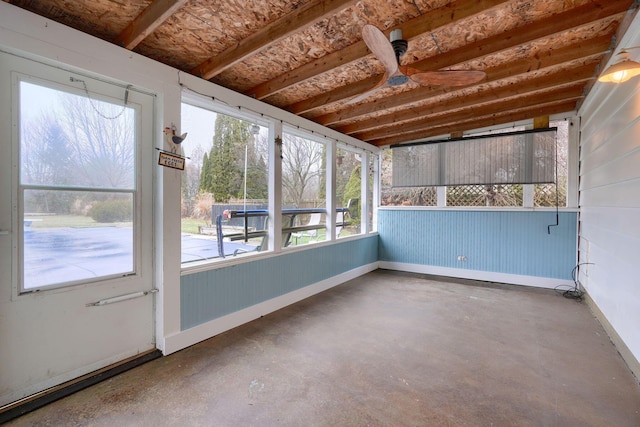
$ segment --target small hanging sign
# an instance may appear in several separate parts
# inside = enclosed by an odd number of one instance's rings
[[[159,154],[158,164],[167,167],[180,170],[184,170],[185,166],[185,158],[177,155],[168,153],[163,151],[162,150]]]
[[[185,159],[189,158],[176,153],[176,147],[183,142],[187,135],[187,133],[183,133],[182,135],[176,135],[176,126],[172,123],[170,127],[169,126],[165,127],[163,131],[165,138],[165,142],[172,147],[170,152],[156,147],[156,150],[160,151],[159,155],[158,164],[162,166],[184,171],[185,167]]]

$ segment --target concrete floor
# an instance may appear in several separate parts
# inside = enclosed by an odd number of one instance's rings
[[[112,426],[584,426],[640,426],[640,387],[586,305],[545,290],[500,286],[477,286],[379,270],[170,356],[158,359],[10,422],[9,426],[71,425]]]

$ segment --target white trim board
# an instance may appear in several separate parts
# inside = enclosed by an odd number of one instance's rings
[[[215,336],[256,319],[334,287],[370,272],[378,269],[378,261],[351,270],[313,284],[235,312],[180,332],[165,337],[165,344],[163,354],[167,355],[185,348]]]
[[[573,281],[569,280],[511,274],[485,271],[460,269],[416,264],[379,261],[379,268],[393,270],[415,273],[476,280],[528,286],[553,289],[559,286],[574,286]]]
[[[637,382],[640,382],[640,360],[639,362],[619,335],[593,300],[588,293],[585,293],[584,298],[587,305],[596,319],[597,319],[609,337],[611,341],[620,355],[634,375]]]

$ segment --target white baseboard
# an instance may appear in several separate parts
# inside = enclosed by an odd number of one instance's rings
[[[621,356],[635,377],[637,381],[640,381],[640,363],[622,339],[590,296],[586,292],[584,296],[585,301],[591,310],[593,314],[598,320]]]
[[[574,286],[573,281],[569,280],[511,274],[474,270],[459,269],[453,268],[432,266],[417,264],[403,263],[380,261],[378,268],[424,274],[452,277],[476,280],[536,287],[553,289],[559,286]]]
[[[372,271],[378,269],[378,261],[354,269],[330,278],[255,305],[194,327],[165,337],[163,354],[167,355],[207,339],[290,305]]]
[[[379,268],[424,274],[444,276],[546,288],[554,288],[559,285],[573,286],[573,281],[565,280],[472,270],[468,270],[403,263],[386,262],[381,261],[365,265],[341,274],[255,305],[194,327],[165,337],[163,354],[167,355],[234,328],[338,285]]]

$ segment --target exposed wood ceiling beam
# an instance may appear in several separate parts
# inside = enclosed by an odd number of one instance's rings
[[[380,80],[381,76],[377,75],[360,81],[308,98],[296,103],[283,107],[286,110],[299,115],[313,110],[323,106],[332,104],[360,94],[374,87]]]
[[[335,128],[339,133],[352,134],[382,127],[396,125],[413,120],[459,108],[463,102],[466,107],[485,103],[538,91],[549,89],[571,83],[579,83],[584,85],[585,81],[593,78],[593,64],[589,63],[571,70],[563,70],[547,75],[537,77],[517,83],[497,88],[486,87],[475,95],[467,96],[463,93],[457,97],[452,93],[452,97],[444,101],[437,101],[430,105],[424,105],[361,121]]]
[[[522,26],[498,35],[469,44],[442,54],[411,64],[412,67],[425,71],[436,70],[462,63],[471,59],[481,57],[527,43],[584,25],[626,12],[627,6],[626,2],[601,0],[596,4],[587,4],[527,25]],[[301,114],[326,105],[328,94],[322,94],[285,107],[288,110],[296,114]],[[353,96],[353,92],[348,85],[331,92],[330,102],[337,102]],[[382,74],[373,78],[376,82],[382,79]]]
[[[114,42],[119,45],[131,50],[135,48],[143,40],[180,8],[185,4],[187,0],[155,0],[144,9],[118,36]]]
[[[426,128],[440,127],[448,123],[469,121],[477,117],[499,114],[503,112],[516,110],[524,105],[537,105],[545,103],[572,100],[577,100],[582,94],[583,82],[578,82],[562,89],[537,91],[523,95],[518,95],[492,102],[481,104],[473,104],[451,113],[429,116],[407,123],[381,129],[359,133],[352,136],[365,141],[374,140],[419,132]]]
[[[355,4],[358,0],[324,0],[316,2],[309,2],[276,20],[220,53],[194,68],[191,73],[208,80],[248,57],[255,54],[280,41],[294,33],[302,31],[321,20]]]
[[[307,80],[338,67],[358,60],[371,54],[363,41],[359,41],[347,47],[324,56],[295,69],[285,73],[246,91],[245,94],[259,99],[263,99],[289,87]],[[451,24],[457,21],[477,14],[509,0],[479,0],[472,2],[465,0],[458,0],[437,9],[432,10],[395,27],[390,28],[385,31],[387,35],[394,29],[402,29],[404,39],[409,41],[426,32],[431,32],[440,27]]]
[[[565,101],[529,106],[520,110],[476,118],[467,122],[451,123],[417,132],[415,133],[368,141],[370,143],[379,147],[413,141],[440,135],[448,135],[455,132],[465,131],[523,120],[543,115],[551,115],[574,111],[577,102],[580,98]]]
[[[516,76],[533,71],[555,66],[582,58],[602,54],[610,48],[611,33],[595,39],[580,41],[562,48],[551,50],[537,54],[536,56],[505,64],[486,70],[488,78],[482,83],[489,83]],[[427,98],[436,96],[451,92],[449,88],[420,87],[414,90],[403,92],[397,95],[388,97],[378,101],[357,105],[353,107],[313,118],[316,121],[324,125],[333,125],[378,111],[396,108],[411,104],[416,102],[423,101]],[[325,96],[332,96],[328,92]]]
[[[601,0],[599,4],[587,4],[513,29],[502,34],[498,34],[452,50],[440,55],[422,60],[410,65],[421,70],[437,70],[467,61],[471,58],[475,58],[484,56],[525,44],[592,23],[618,15],[624,14],[627,9],[625,2],[605,0]]]

